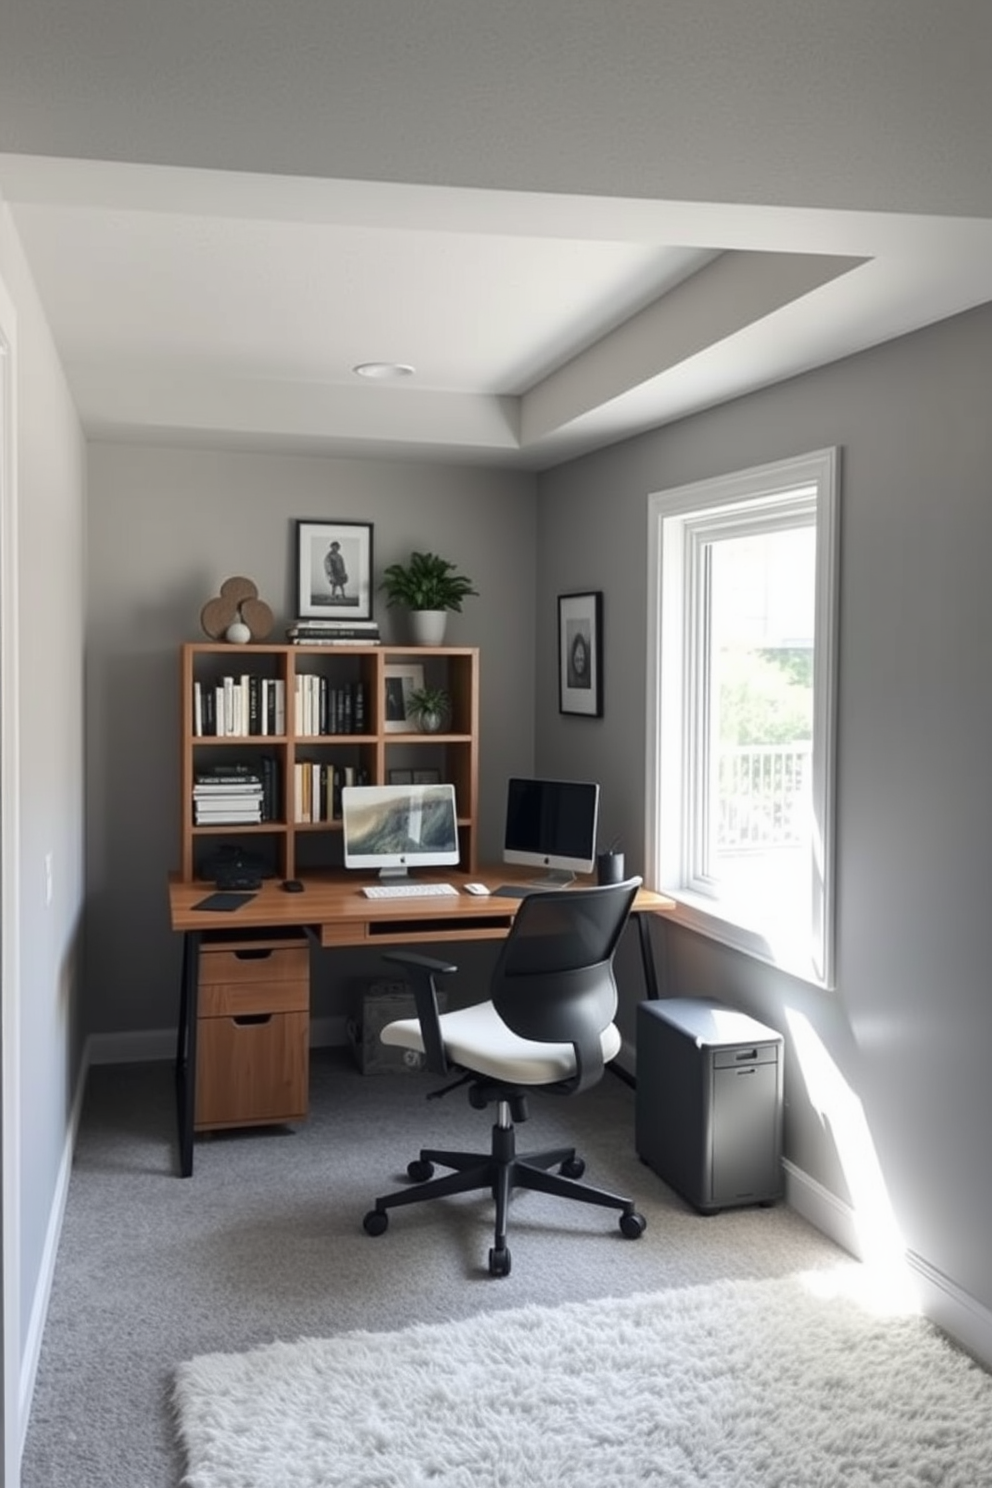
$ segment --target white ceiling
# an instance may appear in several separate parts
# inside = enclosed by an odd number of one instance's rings
[[[923,39],[938,47],[923,0],[903,0],[899,35],[861,30],[850,49],[838,18],[859,27],[862,0],[836,0],[819,52],[828,87],[809,66],[812,21],[796,29],[786,0],[748,0],[777,30],[756,33],[706,4],[668,5],[664,49],[634,44],[634,21],[657,44],[657,1],[623,0],[631,34],[605,25],[595,5],[581,10],[597,51],[576,43],[573,3],[520,8],[513,31],[485,30],[486,5],[459,0],[464,29],[425,26],[426,13],[453,15],[442,0],[425,0],[415,19],[403,4],[377,0],[379,16],[327,4],[299,4],[291,72],[271,49],[275,10],[252,0],[235,47],[199,34],[221,11],[155,9],[155,27],[124,0],[92,0],[85,17],[53,0],[11,0],[13,25],[0,76],[0,193],[11,211],[87,432],[92,436],[486,461],[536,469],[855,352],[992,298],[992,225],[987,208],[987,75],[967,36],[951,31],[955,72],[912,95],[903,87]],[[873,110],[887,109],[901,130],[858,131],[863,94],[844,79],[874,78]],[[397,384],[367,383],[352,368],[368,360],[412,363],[417,375]],[[981,200],[982,213],[905,210],[925,177],[924,202]],[[773,67],[775,96],[725,66],[733,49],[755,69]],[[658,155],[654,141],[695,126],[699,154]],[[402,95],[362,92],[353,81],[390,67]],[[729,163],[757,201],[703,200],[726,187]],[[523,74],[513,61],[524,44],[557,60]],[[825,136],[825,122],[862,145],[843,159]],[[827,46],[853,58],[846,72],[828,66]],[[610,127],[589,129],[593,91]],[[554,191],[505,185],[535,177],[556,182]],[[968,127],[936,108],[936,85]],[[668,197],[689,171],[693,200]],[[113,47],[91,42],[97,11]],[[572,189],[609,177],[609,195]],[[506,110],[493,78],[520,94]],[[699,92],[707,66],[719,83]],[[423,83],[411,110],[411,76]],[[744,148],[746,127],[763,148]]]

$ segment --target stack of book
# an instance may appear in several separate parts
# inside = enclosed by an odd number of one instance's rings
[[[260,823],[263,818],[263,784],[260,774],[250,766],[231,763],[198,770],[195,775],[193,793],[194,821],[197,826],[247,824]]]
[[[212,683],[193,681],[193,732],[195,736],[233,737],[259,735],[282,736],[285,732],[285,683],[282,679],[268,678],[246,673],[239,676],[225,676]]]
[[[340,820],[342,813],[341,791],[344,786],[369,785],[369,772],[359,767],[297,761],[294,766],[294,819],[297,823],[310,824]]]
[[[359,680],[333,685],[326,677],[314,674],[297,674],[294,684],[293,712],[294,730],[299,735],[326,735],[364,733],[366,729],[367,706],[365,681]]]
[[[309,619],[297,619],[286,631],[288,641],[295,645],[377,645],[380,641],[378,622],[373,619],[363,620],[353,620]]]

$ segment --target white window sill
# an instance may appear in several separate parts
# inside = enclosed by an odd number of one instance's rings
[[[736,920],[712,898],[681,888],[664,887],[659,890],[675,901],[676,908],[669,918],[707,938],[728,946],[820,989],[827,989],[827,984],[817,972],[810,947],[800,943],[792,927],[774,923],[764,926],[746,925]]]

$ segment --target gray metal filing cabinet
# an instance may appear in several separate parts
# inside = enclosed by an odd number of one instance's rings
[[[751,1204],[770,1204],[782,1196],[781,1140],[783,1096],[783,1039],[776,1031],[719,1002],[699,999],[663,999],[639,1003],[637,1016],[636,1149],[642,1160],[702,1213]]]

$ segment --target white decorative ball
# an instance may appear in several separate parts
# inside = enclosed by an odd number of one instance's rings
[[[247,624],[239,620],[232,623],[225,632],[225,637],[228,642],[235,644],[248,644],[251,640],[251,632]]]

